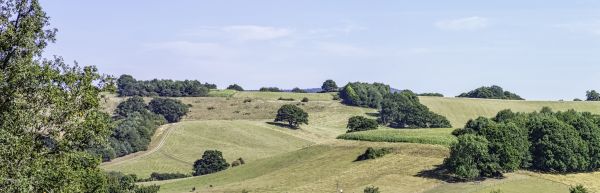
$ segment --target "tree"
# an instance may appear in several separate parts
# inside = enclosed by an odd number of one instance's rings
[[[147,111],[147,106],[143,98],[138,96],[134,96],[134,97],[129,98],[123,102],[119,103],[119,104],[116,109],[115,112],[118,116],[125,117],[129,114],[136,112],[143,113]]]
[[[364,189],[364,193],[380,193],[379,188],[374,186],[369,186]]]
[[[148,107],[151,111],[157,114],[164,116],[165,119],[170,123],[178,122],[181,118],[187,114],[189,110],[189,107],[185,104],[178,100],[166,98],[155,98],[149,103]]]
[[[587,91],[586,94],[587,99],[585,100],[590,101],[600,101],[600,93],[599,93],[594,90],[589,90],[591,91]]]
[[[378,124],[376,120],[367,118],[362,116],[354,116],[350,118],[349,119],[347,124],[348,132],[347,130],[348,133],[352,132],[370,130],[376,129],[378,128]]]
[[[489,177],[502,175],[499,170],[500,167],[488,153],[488,141],[483,137],[472,134],[465,134],[458,137],[458,142],[451,146],[451,153],[449,157],[444,160],[444,164],[451,172],[461,179],[472,180],[480,177],[481,176],[485,176]]]
[[[277,122],[287,122],[290,127],[296,128],[301,124],[308,124],[308,115],[304,110],[299,107],[295,105],[289,104],[284,104],[278,111],[276,117],[274,121]]]
[[[292,89],[291,92],[298,93],[306,93],[306,91],[297,87],[296,87]]]
[[[405,127],[414,128],[447,128],[451,127],[450,122],[444,117],[432,112],[424,105],[419,102],[418,96],[409,90],[405,90],[398,93],[388,94],[381,103],[381,108],[379,114],[379,121],[384,124],[388,124],[392,127],[407,128]]]
[[[174,81],[169,79],[161,80],[156,79],[143,81],[134,79],[131,75],[121,75],[117,81],[119,96],[148,96],[152,97],[156,96],[175,97],[180,97],[191,96],[189,97],[207,96],[209,89],[217,89],[215,84],[204,83],[204,84],[199,81],[195,80]]]
[[[525,100],[516,94],[508,91],[504,91],[500,86],[493,85],[489,87],[484,86],[468,92],[469,93],[463,93],[457,96],[457,97],[478,98],[494,99],[515,100]]]
[[[244,90],[241,86],[236,84],[231,84],[233,85],[229,85],[227,88],[227,89],[232,90],[240,91],[244,91]]]
[[[201,159],[195,161],[194,166],[194,171],[193,175],[196,176],[209,174],[221,171],[226,169],[230,166],[227,162],[223,157],[221,152],[217,150],[206,150],[203,154]]]
[[[340,92],[340,96],[345,104],[357,106],[375,108],[379,108],[384,96],[388,95],[390,92],[390,86],[380,83],[367,83],[355,82],[353,83],[348,83]]]
[[[59,56],[51,60],[43,59],[41,55],[45,47],[55,40],[56,29],[48,28],[49,18],[37,0],[8,0],[0,2],[0,72],[0,192],[93,192],[106,190],[106,180],[102,170],[98,168],[101,159],[86,152],[87,148],[105,143],[110,130],[110,116],[102,111],[100,105],[100,92],[113,90],[112,79],[99,74],[97,68],[90,66],[67,65]]]
[[[322,83],[321,89],[324,91],[322,92],[336,92],[338,91],[338,87],[335,81],[329,79]]]

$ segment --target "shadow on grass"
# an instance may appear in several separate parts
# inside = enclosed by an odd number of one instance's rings
[[[473,182],[478,182],[485,181],[486,179],[493,179],[492,178],[490,178],[480,177],[476,179],[470,181],[460,178],[457,177],[453,175],[442,165],[436,165],[435,168],[428,170],[424,170],[415,175],[415,177],[420,177],[440,180],[449,183]],[[505,177],[501,175],[497,177],[493,178],[494,179],[502,179]]]
[[[299,127],[295,127],[291,126],[288,124],[276,122],[265,122],[268,124],[280,127],[287,128],[292,130],[296,130],[300,128]]]

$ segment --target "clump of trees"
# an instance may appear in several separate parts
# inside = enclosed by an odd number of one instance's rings
[[[440,97],[444,97],[444,95],[440,93],[421,93],[416,95],[421,96],[425,96]]]
[[[154,113],[161,115],[170,123],[177,122],[184,116],[189,112],[189,106],[183,103],[179,100],[167,98],[155,98],[148,104],[148,109]]]
[[[292,89],[291,92],[296,93],[307,93],[307,91],[299,88],[297,87],[296,87]]]
[[[600,93],[598,93],[598,92],[594,90],[591,90],[586,92],[586,101],[600,101]]]
[[[136,80],[130,75],[123,74],[117,80],[118,91],[119,96],[142,96],[153,97],[157,96],[170,97],[182,97],[191,96],[189,97],[207,96],[210,89],[216,89],[216,85],[207,83],[202,84],[202,83],[196,80],[172,81],[174,80],[161,80],[155,79],[147,81]]]
[[[239,158],[232,162],[231,167],[236,167],[242,165],[246,164],[244,163],[246,162],[242,159],[244,158],[239,157],[241,158]]]
[[[283,92],[277,87],[262,87],[258,90],[261,92]]]
[[[175,173],[163,173],[153,172],[152,174],[151,172],[150,178],[146,181],[159,181],[166,180],[183,178],[190,177],[190,175],[189,174]]]
[[[374,186],[368,186],[367,188],[366,186],[363,192],[366,193],[380,193],[379,188]]]
[[[231,84],[233,85],[229,85],[226,89],[240,91],[244,91],[244,90],[240,85],[236,84]]]
[[[380,83],[375,83],[371,84],[367,83],[355,82],[353,83],[349,83],[341,89],[339,93],[341,98],[345,104],[357,106],[375,108],[379,108],[381,103],[386,95],[390,94],[390,86]]]
[[[376,120],[375,119],[371,119],[361,116],[354,116],[350,118],[349,119],[347,125],[347,133],[360,131],[373,130],[378,128],[378,124]]]
[[[445,166],[458,177],[467,180],[471,180],[483,177],[495,177],[500,176],[504,173],[520,169],[529,169],[539,171],[564,173],[565,172],[573,172],[592,171],[600,168],[600,116],[585,112],[577,112],[573,110],[562,112],[554,112],[546,107],[539,112],[527,113],[515,113],[509,110],[500,111],[496,116],[490,119],[482,117],[469,121],[464,128],[453,132],[458,138],[458,142],[451,147],[451,154],[445,161]]]
[[[204,175],[213,173],[221,171],[226,169],[230,166],[228,162],[224,159],[221,152],[217,150],[206,150],[203,154],[201,159],[195,161],[193,168],[194,170],[193,175],[196,176]]]
[[[277,122],[287,122],[289,126],[293,128],[297,128],[300,124],[308,124],[308,113],[307,113],[301,108],[295,105],[291,104],[286,104],[282,106],[281,106],[277,113],[276,117],[274,121]]]
[[[508,91],[504,91],[502,87],[494,85],[489,87],[484,86],[468,92],[466,93],[462,93],[456,97],[475,98],[495,99],[516,100],[525,100],[516,94]]]
[[[324,82],[323,83],[321,87],[323,93],[324,92],[336,92],[338,91],[338,87],[335,81],[329,79]]]
[[[452,127],[449,121],[445,117],[430,111],[426,106],[420,103],[418,96],[409,90],[404,90],[396,93],[386,95],[380,104],[381,108],[379,114],[379,119],[380,123],[390,125],[388,126],[399,128],[448,128]]]
[[[371,147],[368,147],[365,152],[357,157],[356,161],[362,161],[372,159],[374,159],[385,156],[387,154],[391,153],[393,149],[389,148],[381,148],[375,149]]]
[[[156,185],[144,186],[137,185],[136,182],[140,181],[136,175],[132,174],[126,175],[122,173],[118,172],[107,172],[106,175],[107,179],[106,181],[107,187],[106,191],[110,193],[126,193],[130,192],[141,193],[156,193],[160,190],[160,186]]]

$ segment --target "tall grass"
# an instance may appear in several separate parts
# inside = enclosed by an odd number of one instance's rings
[[[441,128],[437,129],[383,129],[355,132],[343,134],[337,137],[338,139],[353,140],[365,141],[380,142],[392,142],[415,143],[430,144],[448,146],[456,141],[455,137],[451,135],[453,129],[445,128]]]

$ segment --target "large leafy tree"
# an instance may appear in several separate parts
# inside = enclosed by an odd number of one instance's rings
[[[586,100],[589,101],[600,101],[600,93],[598,93],[598,92],[594,90],[591,90],[586,92]]]
[[[281,121],[283,122],[287,122],[290,127],[298,127],[300,123],[301,124],[308,124],[308,114],[304,110],[299,107],[295,105],[289,104],[288,104],[281,106],[277,113],[276,117],[274,121],[277,122]]]
[[[188,114],[189,108],[186,104],[183,103],[179,100],[167,98],[155,98],[149,103],[148,107],[151,111],[155,113],[163,116],[170,123],[177,122],[184,116]]]
[[[0,4],[0,192],[91,192],[106,191],[106,179],[103,172],[98,168],[100,158],[84,152],[86,148],[102,144],[110,133],[109,116],[100,110],[100,91],[112,87],[108,78],[100,75],[94,66],[83,67],[65,64],[61,58],[46,60],[41,57],[44,48],[53,41],[57,30],[48,28],[49,19],[37,0],[2,0]]]
[[[147,106],[143,98],[138,96],[134,96],[134,97],[129,98],[118,105],[115,111],[115,112],[118,116],[125,117],[129,114],[136,112],[143,113],[147,112]]]
[[[334,92],[338,91],[338,87],[335,81],[329,79],[322,83],[321,89],[324,91],[322,92]]]
[[[424,105],[420,103],[417,95],[407,89],[398,93],[388,94],[381,103],[381,108],[379,114],[379,119],[381,123],[388,124],[393,127],[406,128],[406,127],[413,128],[448,128],[452,126],[446,118],[431,111]]]
[[[348,133],[353,132],[371,130],[376,129],[378,128],[378,124],[376,120],[375,119],[371,119],[361,116],[354,116],[350,118],[349,119],[347,125],[348,130],[347,131]]]
[[[227,169],[230,165],[227,162],[223,157],[221,152],[217,150],[206,150],[203,154],[201,159],[197,160],[194,164],[194,170],[193,175],[195,176],[204,175],[208,174],[213,173]]]

